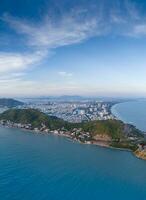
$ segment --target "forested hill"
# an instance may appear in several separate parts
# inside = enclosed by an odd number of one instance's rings
[[[87,122],[81,123],[70,123],[56,117],[51,116],[47,116],[47,115],[35,109],[10,109],[0,114],[0,123],[7,126],[14,127],[18,126],[19,127],[24,127],[28,126],[30,130],[36,129],[42,131],[53,131],[62,132],[68,136],[79,141],[84,142],[90,141],[91,142],[101,142],[109,146],[119,148],[123,148],[130,149],[134,151],[138,149],[138,145],[142,142],[145,142],[144,135],[141,131],[137,130],[133,125],[125,124],[123,122],[116,120],[94,121]]]
[[[3,107],[5,106],[9,108],[15,107],[21,105],[25,104],[24,103],[16,100],[15,99],[7,98],[0,98],[0,106]]]
[[[11,109],[6,111],[1,114],[0,115],[0,119],[3,120],[8,120],[15,123],[27,124],[31,124],[33,128],[38,127],[36,128],[40,128],[42,125],[43,124],[47,127],[51,129],[58,129],[64,126],[67,123],[62,120],[58,118],[52,116],[48,116],[45,114],[35,109]]]
[[[97,135],[107,135],[112,139],[127,137],[131,136],[138,137],[143,137],[143,134],[133,126],[128,124],[124,124],[123,122],[116,120],[95,121],[80,123],[70,123],[56,117],[51,116],[47,116],[47,115],[35,109],[10,109],[1,114],[0,115],[0,119],[3,120],[8,120],[15,123],[27,124],[31,124],[34,127],[38,127],[39,129],[43,123],[44,125],[50,129],[59,129],[63,127],[67,129],[67,130],[71,130],[75,128],[81,128],[86,132],[90,132],[94,138]]]

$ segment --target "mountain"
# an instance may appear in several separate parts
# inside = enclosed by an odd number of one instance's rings
[[[27,124],[31,124],[33,128],[37,128],[35,127],[41,128],[42,124],[43,124],[47,127],[51,129],[57,129],[62,127],[67,123],[62,120],[52,116],[48,116],[45,114],[35,109],[11,109],[4,112],[0,115],[0,120],[8,120],[15,123]]]
[[[0,98],[0,106],[3,107],[5,106],[10,108],[15,107],[21,105],[25,104],[24,103],[16,100],[15,99],[7,98]]]
[[[86,99],[85,97],[75,95],[73,96],[68,95],[65,95],[61,96],[55,99],[57,99],[61,101],[80,101]]]
[[[37,98],[41,100],[56,101],[62,101],[60,102],[65,101],[80,101],[90,99],[86,97],[86,98],[81,96],[73,95],[63,95],[61,96],[55,96],[43,97]]]

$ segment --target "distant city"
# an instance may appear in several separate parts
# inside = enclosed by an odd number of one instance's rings
[[[29,103],[22,106],[19,106],[19,108],[32,108],[37,109],[48,115],[53,116],[55,116],[69,122],[78,123],[83,121],[87,121],[100,120],[114,119],[114,117],[111,113],[110,109],[113,104],[114,103],[104,102],[51,102],[45,103],[39,102],[41,103]]]
[[[86,122],[88,121],[103,120],[116,119],[114,115],[113,115],[111,111],[111,107],[115,104],[121,102],[129,100],[127,99],[121,99],[107,98],[103,99],[99,98],[100,99],[94,98],[86,98],[78,96],[60,96],[62,97],[38,98],[30,98],[20,99],[25,103],[15,106],[15,108],[24,109],[30,109],[28,108],[36,109],[48,115],[49,116],[54,116],[62,119],[69,122],[74,123]],[[1,106],[0,112],[3,112],[9,108],[6,106]]]

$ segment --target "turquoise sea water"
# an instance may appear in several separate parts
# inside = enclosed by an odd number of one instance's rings
[[[122,103],[114,105],[112,108],[112,113],[120,119],[125,122],[130,123],[134,125],[139,129],[143,131],[146,131],[146,99],[145,101],[139,100],[140,101],[135,101]]]
[[[0,200],[89,200],[93,199],[98,200],[146,200],[146,161],[138,159],[129,152],[110,149],[89,145],[83,145],[70,141],[65,138],[57,136],[36,134],[16,129],[0,128]]]

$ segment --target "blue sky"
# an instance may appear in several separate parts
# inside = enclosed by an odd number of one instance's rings
[[[146,4],[146,0],[64,0],[1,0],[0,13],[0,96],[32,96],[65,95],[104,96],[146,97]]]

